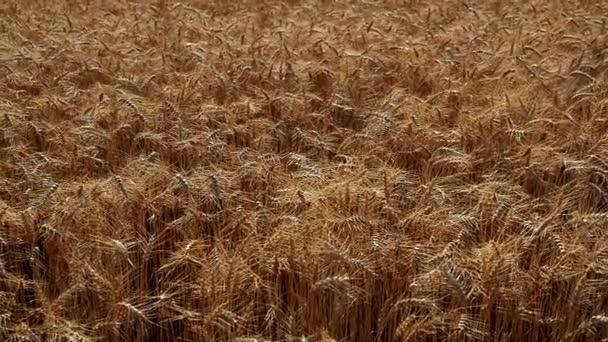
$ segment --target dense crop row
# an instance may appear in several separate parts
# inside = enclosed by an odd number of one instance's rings
[[[252,341],[256,340],[349,341],[396,340],[593,341],[608,337],[608,107],[608,4],[601,1],[296,1],[61,1],[5,0],[0,11],[0,340],[22,341]]]

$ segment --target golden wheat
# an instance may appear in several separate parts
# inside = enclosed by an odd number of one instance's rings
[[[229,1],[62,1],[6,0],[0,7],[0,340],[13,341],[513,341],[600,341],[608,339],[608,185],[607,104],[608,86],[608,5],[600,0],[419,1],[247,0]]]

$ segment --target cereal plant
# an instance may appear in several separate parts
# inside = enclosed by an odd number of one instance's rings
[[[3,0],[0,9],[0,341],[608,341],[608,2],[597,0],[385,0],[239,0],[127,1]]]

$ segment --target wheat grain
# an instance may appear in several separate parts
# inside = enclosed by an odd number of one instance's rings
[[[187,0],[174,4],[164,1],[137,3],[114,0],[76,4],[53,0],[36,7],[33,2],[8,0],[0,15],[0,340],[216,341],[259,340],[379,341],[408,340],[600,340],[606,336],[606,226],[608,215],[606,144],[606,28],[602,1],[535,1],[407,1],[315,2],[310,0],[210,2]]]

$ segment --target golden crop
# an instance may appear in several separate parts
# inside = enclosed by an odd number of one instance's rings
[[[606,341],[608,334],[608,3],[601,1],[516,0],[257,1],[4,0],[0,6],[0,341]]]

